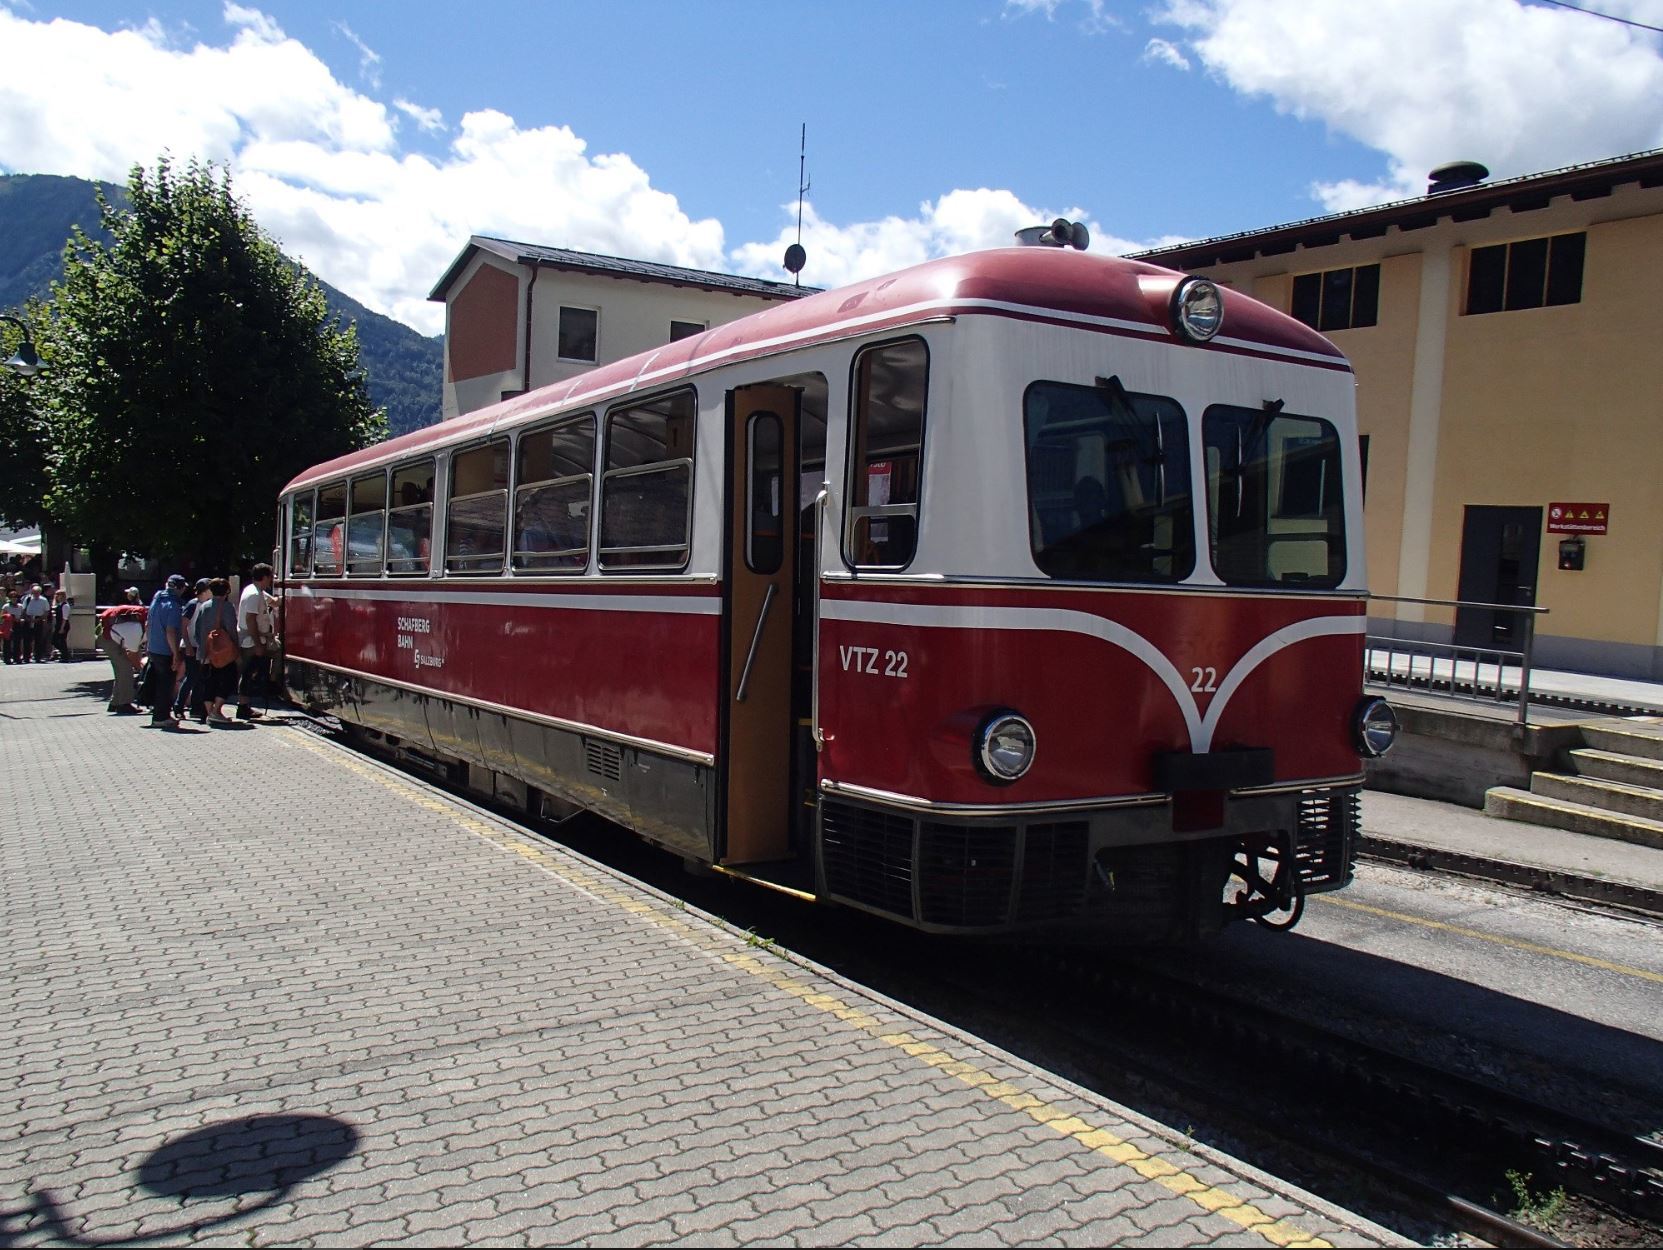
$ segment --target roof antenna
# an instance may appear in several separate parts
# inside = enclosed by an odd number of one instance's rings
[[[795,283],[800,286],[800,273],[806,263],[806,252],[801,243],[803,200],[810,188],[810,184],[806,176],[806,121],[802,125],[800,140],[799,175],[797,221],[797,240],[786,249],[783,262],[786,269],[793,274]]]

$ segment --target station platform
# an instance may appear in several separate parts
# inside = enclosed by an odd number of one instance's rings
[[[342,749],[281,712],[247,728],[167,730],[106,712],[108,665],[80,663],[0,670],[0,855],[0,1016],[0,1245],[789,1244],[1348,1246],[1406,1244],[1389,1232],[914,1010],[883,998],[423,783]]]

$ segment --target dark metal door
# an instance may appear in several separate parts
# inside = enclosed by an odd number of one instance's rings
[[[1536,597],[1542,526],[1542,508],[1467,505],[1465,511],[1462,540],[1458,600],[1491,604],[1533,606]],[[1457,611],[1454,639],[1457,645],[1518,651],[1525,638],[1525,614],[1492,608],[1464,608]]]

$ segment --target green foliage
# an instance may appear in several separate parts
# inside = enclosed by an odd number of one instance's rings
[[[77,178],[42,175],[0,175],[0,310],[13,311],[30,298],[47,296],[52,283],[61,278],[64,246],[76,227],[107,246],[114,242],[103,229],[99,198],[121,209],[127,206],[126,188]],[[324,292],[332,318],[358,327],[361,360],[372,404],[386,409],[391,433],[400,434],[435,423],[441,415],[443,339],[425,337],[404,324],[374,312],[310,274]]]
[[[1567,1200],[1566,1192],[1562,1186],[1549,1191],[1533,1192],[1530,1187],[1532,1174],[1509,1169],[1505,1175],[1515,1203],[1511,1218],[1549,1232],[1563,1213]]]
[[[355,332],[333,329],[322,291],[286,259],[233,195],[228,174],[193,162],[180,174],[164,157],[153,172],[134,167],[123,208],[100,196],[105,245],[77,228],[63,255],[63,280],[55,286],[38,346],[49,367],[37,380],[50,439],[48,513],[83,541],[146,554],[194,557],[199,567],[221,569],[271,550],[274,502],[280,488],[300,469],[383,437],[386,423],[367,398]]]
[[[43,517],[47,482],[45,451],[46,439],[36,391],[37,382],[0,367],[0,448],[4,457],[4,471],[0,473],[0,525],[20,527],[36,523]],[[11,323],[0,323],[0,360],[11,358],[21,340],[21,332]],[[38,310],[32,309],[25,321],[38,319]]]

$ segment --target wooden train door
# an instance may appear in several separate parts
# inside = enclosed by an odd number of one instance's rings
[[[717,862],[728,864],[758,864],[785,859],[791,852],[793,708],[793,629],[797,557],[797,452],[799,392],[787,387],[755,385],[728,393],[728,540],[724,600],[727,647],[727,690],[723,725],[722,848]]]

